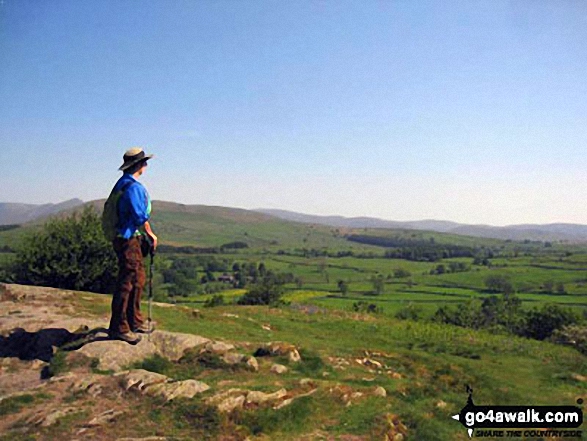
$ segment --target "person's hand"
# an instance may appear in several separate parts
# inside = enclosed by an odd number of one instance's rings
[[[149,232],[148,234],[150,238],[152,243],[153,251],[156,250],[158,242],[158,238],[157,237],[153,232]]]

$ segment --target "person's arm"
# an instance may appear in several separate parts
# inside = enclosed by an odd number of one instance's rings
[[[153,250],[155,250],[157,246],[158,240],[157,236],[155,235],[151,229],[149,221],[146,221],[143,226],[145,231],[150,238],[151,238],[153,245]]]

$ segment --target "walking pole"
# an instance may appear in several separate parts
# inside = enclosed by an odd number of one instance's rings
[[[152,243],[150,248],[149,283],[148,307],[148,338],[150,342],[151,327],[152,323],[152,299],[153,295],[152,288],[153,270],[154,258],[155,251]]]

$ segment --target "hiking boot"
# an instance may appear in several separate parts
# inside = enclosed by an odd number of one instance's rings
[[[152,333],[155,329],[155,324],[156,323],[152,322],[149,330],[149,324],[144,323],[138,327],[132,329],[132,332],[137,333],[144,334],[148,334]]]
[[[132,345],[134,345],[138,344],[141,340],[141,336],[137,335],[136,335],[132,332],[123,333],[117,332],[109,332],[109,335],[110,339],[124,341]]]

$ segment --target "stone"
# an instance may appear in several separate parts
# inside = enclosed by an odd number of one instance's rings
[[[247,360],[246,364],[252,371],[257,372],[259,371],[259,364],[256,358],[252,356]]]
[[[370,367],[378,368],[378,369],[382,368],[382,364],[379,362],[378,361],[367,358],[365,358],[357,360],[359,364],[361,364],[365,366]]]
[[[296,363],[301,361],[301,357],[299,353],[296,349],[293,349],[293,350],[289,352],[288,357],[290,362]]]
[[[173,400],[180,397],[185,398],[192,398],[196,395],[211,388],[205,383],[193,379],[182,381],[173,381],[168,377],[164,375],[139,369],[119,374],[121,386],[126,390],[135,390],[144,395],[161,397],[168,401]]]
[[[248,393],[248,391],[236,388],[232,388],[227,391],[222,392],[211,397],[206,400],[206,403],[213,406],[216,406],[220,412],[227,413],[232,411],[238,408],[242,408],[245,402],[246,396]]]
[[[149,436],[151,437],[139,438],[126,438],[128,437],[123,438],[119,438],[115,441],[168,441],[168,437],[154,436]],[[174,437],[174,439],[178,439],[176,438]]]
[[[259,391],[252,391],[247,394],[246,399],[246,404],[261,404],[272,401],[276,401],[284,398],[287,394],[287,390],[283,388],[273,393],[266,393]]]
[[[85,392],[94,397],[96,397],[102,393],[102,386],[100,385],[100,381],[103,377],[98,375],[90,374],[91,375],[86,375],[79,379],[75,381],[72,385],[72,391]]]
[[[304,378],[299,381],[300,386],[306,387],[316,387],[315,384],[314,380],[313,380],[309,378]]]
[[[245,400],[245,395],[234,397],[230,397],[221,402],[217,407],[219,412],[227,413],[232,411],[238,408],[242,408],[244,404]]]
[[[210,352],[217,354],[223,354],[230,351],[234,350],[234,345],[227,343],[215,341],[211,341],[206,344],[205,349]]]
[[[375,388],[374,393],[375,396],[385,397],[388,395],[384,387],[378,386],[379,387]]]
[[[104,371],[120,372],[125,367],[141,361],[158,353],[157,347],[145,337],[144,337],[137,345],[131,345],[122,341],[113,340],[97,341],[87,345],[78,350],[78,352],[90,358],[95,358],[99,360],[97,368]]]
[[[206,384],[192,379],[182,381],[163,383],[153,385],[146,388],[146,394],[150,396],[158,396],[164,398],[167,402],[178,398],[191,398],[200,393],[208,390],[211,388]]]
[[[263,356],[290,356],[290,352],[294,352],[293,357],[299,356],[299,353],[294,345],[288,343],[282,342],[270,342],[258,348],[254,355]]]
[[[167,382],[170,379],[164,375],[140,369],[136,369],[124,373],[120,376],[121,386],[126,390],[134,389],[141,392],[146,390],[150,386]]]
[[[225,354],[222,358],[225,363],[229,365],[236,365],[244,361],[244,360],[246,356],[242,354],[231,352],[229,352]]]
[[[187,350],[205,345],[209,343],[211,339],[209,339],[196,335],[163,331],[157,331],[149,336],[150,341],[156,346],[157,350],[160,355],[173,361],[179,360]]]
[[[87,423],[87,426],[100,426],[116,419],[116,418],[125,413],[122,411],[115,411],[113,408],[97,416]]]
[[[287,406],[291,404],[294,400],[294,398],[289,398],[274,406],[273,409],[278,410]]]
[[[385,439],[388,441],[402,441],[406,439],[408,430],[406,426],[401,422],[398,416],[390,413],[387,413],[385,417],[389,428],[388,429],[385,435]]]
[[[587,376],[584,376],[576,373],[572,373],[570,377],[576,381],[581,382],[587,382]]]
[[[41,413],[37,413],[28,419],[27,422],[31,424],[38,425],[42,427],[48,427],[53,425],[57,423],[59,419],[71,414],[81,411],[77,408],[71,407],[66,408],[58,409],[51,412],[45,415]]]
[[[274,364],[271,368],[271,372],[278,374],[284,374],[284,373],[288,372],[288,368],[286,366],[278,364]]]

